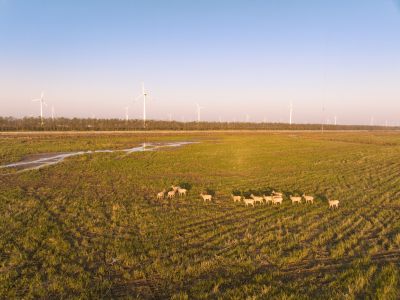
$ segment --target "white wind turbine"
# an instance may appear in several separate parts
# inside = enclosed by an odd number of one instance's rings
[[[42,90],[41,95],[42,96],[38,99],[34,99],[31,101],[35,102],[39,102],[40,104],[40,114],[41,122],[41,126],[43,126],[43,105],[47,106],[47,105],[44,100],[44,93]]]
[[[292,120],[293,108],[293,104],[294,103],[290,102],[289,109],[290,109],[289,118],[289,124],[292,125]]]
[[[54,105],[52,105],[51,113],[51,117],[54,122],[55,112]]]
[[[146,125],[146,99],[148,95],[149,94],[145,91],[144,82],[142,82],[142,94],[137,97],[136,100],[137,100],[143,97],[143,126],[145,129]]]
[[[125,108],[125,120],[128,121],[129,119],[129,108],[127,105]]]
[[[203,107],[202,107],[198,104],[196,104],[197,112],[197,122],[200,122],[201,120],[201,109],[205,108]]]

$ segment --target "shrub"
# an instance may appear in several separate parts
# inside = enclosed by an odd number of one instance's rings
[[[302,195],[304,193],[299,192],[301,191],[296,190],[294,191],[293,191],[292,195],[296,197],[298,197]]]
[[[232,195],[237,196],[241,196],[241,194],[242,194],[240,190],[235,190],[237,189],[233,190],[232,191]]]
[[[249,190],[249,193],[252,194],[256,196],[261,196],[262,194],[263,193],[259,190]]]
[[[215,190],[214,190],[210,188],[206,188],[205,190],[206,194],[213,196],[215,196],[215,192],[216,194]]]
[[[250,195],[253,193],[250,191],[245,191],[244,193],[243,191],[243,196],[246,198],[250,198]]]
[[[187,191],[191,190],[192,186],[193,185],[187,182],[181,182],[180,184],[179,182],[179,186],[184,189],[189,190]]]
[[[268,188],[264,188],[262,191],[263,195],[271,196],[270,195],[272,194],[273,188],[267,187]]]

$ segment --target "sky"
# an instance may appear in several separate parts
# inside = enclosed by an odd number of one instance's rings
[[[39,102],[32,102],[43,90],[48,106],[44,108],[44,115],[49,117],[53,106],[56,116],[73,117],[125,118],[125,107],[129,106],[129,118],[142,118],[141,85],[143,81],[151,97],[147,102],[148,119],[196,120],[196,102],[202,106],[201,119],[209,121],[248,121],[288,122],[290,102],[293,106],[293,123],[332,123],[336,115],[338,124],[400,124],[400,0],[184,0],[125,0],[106,1],[100,0],[58,0],[0,0],[0,116],[38,116],[40,112]]]

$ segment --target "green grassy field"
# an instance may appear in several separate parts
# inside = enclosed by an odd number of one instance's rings
[[[9,171],[1,170],[0,183],[0,298],[101,298],[246,299],[400,299],[400,134],[387,132],[311,133],[206,133],[171,134],[47,135],[11,134],[0,137],[0,163],[18,160],[29,154],[60,151],[106,149],[120,149],[134,146],[144,141],[197,141],[201,143],[152,152],[91,154],[70,158],[58,165],[17,174],[3,175]],[[252,208],[233,202],[229,196],[232,190],[260,190],[269,187],[286,193],[303,192],[316,196],[315,204],[292,205],[286,197],[281,207],[262,205]],[[187,181],[192,187],[187,198],[157,201],[155,195],[165,187]],[[199,195],[206,187],[217,191],[213,203],[203,203]],[[329,210],[327,199],[340,199],[339,210]]]

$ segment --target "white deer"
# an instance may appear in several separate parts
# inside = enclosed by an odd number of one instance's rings
[[[175,193],[176,192],[177,192],[180,187],[178,186],[176,186],[172,185],[171,187]]]
[[[304,195],[303,193],[302,198],[303,196],[307,204],[308,203],[310,202],[312,205],[314,202],[314,197],[312,196],[307,196],[305,193]]]
[[[273,198],[274,197],[270,196],[263,195],[263,199],[265,200],[266,204],[271,203],[273,202]]]
[[[253,205],[252,206],[254,207],[255,200],[254,199],[250,199],[244,198],[243,200],[245,204],[245,206]]]
[[[182,188],[178,188],[178,192],[179,196],[186,196],[187,190],[187,189]]]
[[[159,200],[160,199],[164,199],[165,193],[165,188],[164,190],[158,193],[157,194],[157,199]]]
[[[290,196],[290,198],[292,202],[292,204],[297,203],[301,203],[302,197],[292,196]]]
[[[203,198],[204,202],[207,201],[211,202],[212,198],[212,195],[205,194],[201,193],[200,196]]]
[[[258,203],[262,204],[263,202],[263,197],[253,195],[252,193],[251,195],[249,196],[253,199],[255,204]]]
[[[339,200],[328,200],[329,204],[329,208],[338,208],[339,202]]]
[[[168,197],[168,199],[171,199],[175,197],[175,191],[173,190],[171,191],[170,191],[167,193]]]
[[[281,205],[283,201],[283,198],[279,196],[274,196],[272,202],[274,205],[277,204]]]
[[[231,196],[234,202],[240,202],[241,201],[241,197],[239,194],[239,196],[231,194]]]
[[[277,196],[282,197],[283,195],[283,193],[279,192],[272,191],[272,195],[275,196]]]

